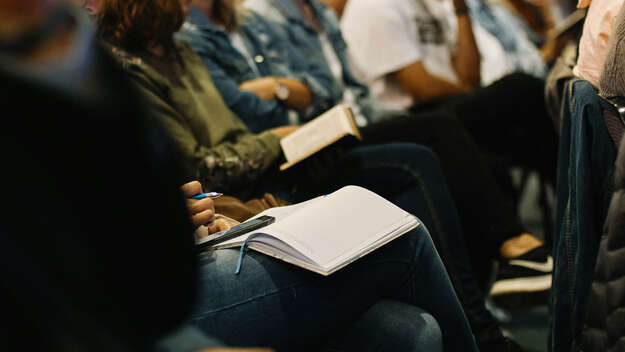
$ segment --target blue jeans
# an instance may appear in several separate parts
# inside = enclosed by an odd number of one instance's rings
[[[574,80],[567,83],[562,118],[558,162],[556,210],[556,224],[553,253],[554,267],[550,307],[551,313],[549,347],[549,351],[576,351],[580,349],[579,340],[587,307],[589,294],[593,276],[599,241],[611,194],[610,170],[615,160],[616,152],[602,117],[602,107],[596,89],[588,82],[581,80]]]
[[[406,210],[418,216],[428,228],[437,233],[437,238],[442,239],[443,248],[455,247],[458,257],[452,256],[454,260],[464,260],[466,271],[463,280],[472,280],[470,269],[464,248],[463,235],[461,231],[453,204],[443,180],[438,161],[429,149],[410,143],[395,143],[356,148],[347,153],[333,172],[334,177],[321,192],[330,192],[348,184],[356,184],[372,190]],[[462,310],[457,304],[457,299],[449,282],[447,274],[436,255],[435,263],[426,265],[438,268],[441,281],[437,287],[425,284],[423,290],[433,294],[421,305],[417,305],[433,315],[441,326],[446,351],[461,350],[471,350],[475,345]],[[456,316],[457,321],[449,326],[448,320],[440,321],[440,312],[436,313],[429,309],[430,305],[439,303],[440,297],[445,297],[452,305],[444,304],[440,309]],[[371,306],[376,300],[387,296],[381,293],[380,287],[371,294],[378,296],[371,301],[357,306],[358,314],[362,314],[364,306]],[[297,201],[304,200],[319,194],[299,193],[289,194],[290,200]],[[290,188],[268,183],[265,190],[285,196],[287,192],[280,193],[280,188]],[[398,274],[389,269],[387,275],[399,280]],[[351,315],[336,318],[355,320],[354,310]],[[462,338],[447,341],[452,334]],[[356,300],[357,292],[350,291]],[[408,299],[407,303],[413,303],[414,299]],[[428,249],[431,244],[428,237]],[[436,249],[430,249],[436,254]],[[232,341],[224,339],[227,343]],[[223,339],[221,335],[216,336]]]
[[[432,318],[413,307],[419,307],[431,314],[440,327],[445,351],[477,351],[469,326],[446,273],[425,226],[419,227],[330,276],[325,277],[253,251],[247,252],[240,275],[234,275],[238,257],[238,249],[229,249],[205,252],[200,255],[200,286],[199,299],[191,321],[204,332],[232,346],[271,346],[281,351],[298,351],[338,345],[340,350],[348,351],[360,349],[362,341],[369,341],[364,351],[373,351],[382,346],[401,344],[401,351],[440,350],[440,333]],[[393,329],[406,323],[400,331],[413,333],[404,336]],[[398,303],[375,305],[386,299],[392,299]],[[402,303],[411,309],[400,309]]]

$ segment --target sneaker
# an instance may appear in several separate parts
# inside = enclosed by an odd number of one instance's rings
[[[551,285],[553,266],[553,260],[546,246],[541,246],[521,256],[511,259],[507,259],[501,262],[496,279],[491,289],[490,294],[495,302],[505,307],[531,305],[547,303]],[[532,295],[532,299],[522,299],[531,297]],[[502,302],[504,300],[508,302]]]

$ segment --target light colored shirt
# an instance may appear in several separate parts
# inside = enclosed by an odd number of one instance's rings
[[[350,0],[345,9],[341,22],[341,27],[348,46],[350,62],[359,78],[368,85],[373,95],[394,109],[405,109],[417,103],[410,94],[404,92],[394,77],[393,73],[416,62],[422,62],[428,73],[455,84],[459,84],[459,79],[453,67],[453,59],[457,46],[457,20],[452,2],[448,0]],[[481,85],[487,85],[514,71],[514,65],[510,62],[499,40],[475,21],[472,26],[478,48],[481,54]]]
[[[341,28],[348,47],[350,63],[356,75],[369,86],[372,94],[392,108],[400,110],[408,108],[415,103],[410,95],[405,93],[391,74],[420,60],[430,73],[453,83],[458,83],[457,76],[452,67],[452,55],[455,50],[457,41],[454,23],[445,15],[447,2],[433,0],[417,1],[395,0],[350,0],[346,6],[341,21]],[[427,8],[424,4],[432,5]]]
[[[597,88],[599,85],[599,78],[604,64],[608,41],[614,27],[615,19],[619,10],[623,4],[624,0],[580,0],[578,4],[579,8],[589,7],[584,24],[582,36],[579,45],[579,53],[577,63],[572,72],[578,77],[587,80]]]
[[[367,118],[363,114],[360,107],[357,103],[356,96],[349,86],[346,85],[343,78],[343,68],[341,62],[332,45],[326,33],[319,33],[318,37],[320,41],[326,62],[328,63],[331,72],[336,81],[341,83],[341,86],[344,87],[341,103],[351,108],[352,112],[359,127],[363,127],[368,124]]]

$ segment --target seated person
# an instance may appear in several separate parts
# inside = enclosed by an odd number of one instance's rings
[[[585,324],[579,339],[581,347],[584,351],[592,352],[607,351],[612,352],[625,349],[625,333],[618,318],[625,310],[625,299],[623,289],[611,289],[616,287],[615,283],[622,280],[622,264],[624,260],[623,242],[624,201],[623,197],[625,181],[625,145],[622,138],[624,125],[620,123],[613,124],[618,127],[618,133],[613,133],[612,128],[606,123],[612,137],[618,150],[614,166],[613,178],[613,190],[602,233],[601,242],[598,247],[596,265],[594,269],[594,276],[588,299],[588,312],[584,320]],[[625,53],[623,43],[625,39],[625,6],[621,6],[613,25],[605,56],[605,63],[599,79],[599,91],[601,96],[607,99],[618,97],[625,97],[625,74],[622,63]],[[617,114],[617,109],[611,109]]]
[[[252,13],[247,14],[233,13],[236,3],[231,1],[196,1],[190,17],[198,20],[185,22],[183,33],[202,31],[204,36],[184,36],[202,57],[219,53],[220,63],[225,62],[234,55],[240,55],[241,61],[229,62],[226,71],[211,61],[204,61],[217,87],[230,109],[241,117],[251,131],[258,133],[272,127],[298,123],[320,114],[332,107],[333,95],[338,93],[327,90],[331,83],[330,74],[323,68],[302,57],[285,43],[273,40],[275,36],[266,22]],[[215,16],[224,18],[218,25],[198,19],[200,12],[211,13],[215,7]],[[236,83],[226,74],[233,70],[237,71],[239,78]],[[264,32],[264,36],[254,36],[254,31]],[[240,26],[243,21],[252,23],[248,26]],[[208,43],[204,39],[209,36],[214,42]],[[264,49],[271,39],[271,47]],[[286,60],[285,55],[292,59]]]
[[[414,308],[421,307],[433,316],[439,326],[446,351],[476,350],[475,343],[464,314],[442,265],[423,227],[406,235],[329,277],[324,278],[261,254],[251,253],[246,257],[246,264],[238,277],[232,273],[238,257],[238,250],[221,250],[202,253],[200,257],[200,292],[192,322],[203,330],[230,344],[245,345],[267,345],[281,349],[296,350],[327,340],[347,328],[373,305],[385,298],[393,298],[403,302],[388,311],[379,312],[379,317],[391,317],[411,324],[399,324],[399,332],[387,327],[384,336],[365,334],[353,340],[353,344],[375,337],[379,342],[400,350],[440,349],[440,339],[422,325],[431,326],[432,321]],[[269,180],[260,178],[263,172],[275,166],[279,153],[279,136],[290,132],[284,128],[258,135],[250,134],[239,119],[224,105],[200,59],[187,45],[174,41],[173,34],[182,24],[189,3],[170,0],[155,1],[143,0],[104,0],[99,5],[99,23],[102,37],[114,45],[112,51],[136,85],[148,99],[151,110],[165,126],[180,147],[190,170],[195,171],[207,188],[234,191],[251,188]],[[378,189],[400,204],[402,195],[410,206],[417,190],[407,179],[397,181],[381,176],[389,174],[389,169],[382,169],[379,174],[371,164],[372,170],[360,169],[361,184],[375,186],[379,177],[396,189]],[[368,162],[364,156],[372,155],[387,161],[398,155],[426,157],[425,149],[403,144],[378,148],[353,155],[353,167]],[[436,167],[426,159],[422,159],[430,167]],[[404,168],[407,163],[397,160]],[[338,169],[336,178],[342,178]]]
[[[556,135],[548,120],[543,97],[544,82],[538,78],[523,74],[509,75],[484,88],[480,88],[481,57],[472,28],[472,23],[464,0],[431,1],[427,0],[413,1],[395,0],[388,2],[379,2],[366,0],[352,0],[346,5],[341,24],[348,45],[351,62],[371,89],[374,95],[396,108],[411,108],[417,111],[428,111],[432,109],[450,109],[456,113],[483,151],[502,157],[516,164],[537,169],[549,180],[555,179]],[[495,136],[491,131],[499,131]]]
[[[478,25],[486,30],[499,41],[505,54],[505,62],[508,69],[506,73],[519,72],[527,73],[543,79],[547,76],[548,69],[559,55],[565,43],[571,38],[567,35],[556,36],[554,31],[549,32],[543,37],[533,32],[522,16],[520,16],[503,3],[486,0],[468,0],[467,3],[474,26]],[[482,63],[482,83],[488,85],[503,76],[488,74],[488,63]],[[480,52],[488,56],[493,55],[481,47]],[[485,83],[485,74],[492,78]]]
[[[5,326],[0,333],[0,349],[7,351],[130,351],[153,350],[155,343],[181,326],[190,313],[197,286],[197,260],[194,255],[191,225],[178,186],[185,178],[165,134],[145,119],[145,110],[139,107],[135,94],[112,59],[99,46],[91,23],[79,11],[59,5],[60,1],[48,0],[15,1],[0,0],[0,105],[8,111],[19,112],[19,117],[0,132],[0,144],[6,168],[2,173],[0,186],[6,206],[0,216],[1,304]],[[187,330],[185,345],[190,348],[206,348],[220,344]],[[184,351],[180,347],[162,351]]]
[[[558,190],[556,200],[556,240],[554,244],[554,287],[550,310],[554,316],[550,320],[550,347],[554,350],[579,350],[584,319],[591,318],[592,325],[604,328],[606,323],[596,319],[607,311],[598,314],[588,309],[596,309],[596,296],[591,295],[596,287],[591,286],[600,240],[604,240],[605,230],[604,226],[614,188],[613,180],[614,166],[623,129],[623,124],[617,108],[623,104],[613,98],[620,96],[625,91],[617,87],[622,86],[620,44],[624,27],[607,29],[602,23],[615,23],[618,13],[622,17],[624,8],[621,1],[621,10],[610,10],[609,6],[592,8],[602,2],[592,2],[587,17],[579,49],[578,72],[591,75],[597,69],[602,96],[597,96],[597,88],[589,80],[573,78],[566,85],[561,116],[561,136]],[[593,60],[601,60],[605,65],[601,68],[595,67]]]
[[[281,20],[275,16],[283,15],[282,22],[288,21],[289,39],[303,50],[305,58],[311,58],[325,66],[331,66],[335,84],[345,97],[342,102],[351,105],[367,125],[361,129],[366,143],[387,142],[404,140],[422,143],[432,147],[439,157],[469,239],[474,245],[472,254],[484,257],[484,242],[489,249],[489,258],[498,257],[498,248],[504,258],[522,255],[541,245],[536,238],[523,232],[515,213],[505,200],[475,143],[454,116],[441,114],[422,114],[397,118],[397,114],[407,113],[383,108],[383,104],[369,95],[367,88],[360,84],[350,71],[335,15],[315,1],[309,4],[301,4],[303,8],[312,7],[303,16],[299,14],[300,8],[288,1],[277,2],[247,1],[247,6],[262,11],[272,19]],[[242,52],[227,38],[236,32],[251,42],[264,42],[272,49],[263,50],[262,46],[254,47],[251,55],[266,56],[277,44],[285,41],[276,30],[255,14],[249,16],[232,5],[235,13],[226,13],[225,17],[242,18],[241,23],[229,31],[218,32],[214,29],[221,26],[222,21],[213,8],[232,1],[215,2],[202,0],[196,0],[184,27],[182,38],[187,40],[200,55],[212,75],[221,79],[215,83],[229,106],[229,92],[250,77],[246,74],[253,69],[246,67]],[[506,250],[524,246],[521,251],[512,254]],[[388,121],[377,124],[375,115]],[[548,284],[532,289],[543,290],[550,288]],[[461,148],[464,152],[460,159],[457,153]],[[536,252],[542,251],[546,260],[546,251],[542,248]],[[486,316],[490,315],[482,306],[482,310]],[[464,177],[469,173],[476,177]],[[290,55],[284,54],[284,58],[288,59]],[[330,43],[327,38],[333,39]]]

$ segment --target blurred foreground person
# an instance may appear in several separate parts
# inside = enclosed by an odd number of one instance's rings
[[[0,350],[109,351],[131,351],[153,349],[157,340],[177,329],[188,315],[196,294],[197,261],[193,251],[192,228],[177,186],[184,180],[165,136],[151,123],[147,123],[134,95],[111,60],[98,46],[94,32],[81,14],[46,0],[0,0],[0,106],[15,113],[10,128],[1,129],[0,144],[5,167],[0,182],[5,206],[0,218],[1,297],[4,326],[0,335]],[[201,338],[198,348],[212,345]]]

